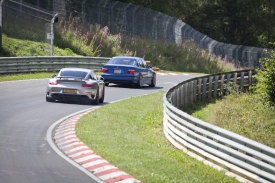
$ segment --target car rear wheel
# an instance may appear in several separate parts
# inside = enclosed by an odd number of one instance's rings
[[[49,102],[55,102],[55,99],[50,96],[47,96],[46,94],[46,101]]]
[[[136,88],[141,88],[142,87],[141,76],[136,84]]]
[[[155,87],[156,85],[156,75],[154,74],[152,78],[151,83],[149,86],[151,87]]]
[[[99,98],[99,103],[103,103],[104,102],[105,92],[105,87],[103,87],[102,95],[100,99]]]
[[[98,105],[99,103],[99,90],[97,90],[96,96],[92,103],[95,105]]]

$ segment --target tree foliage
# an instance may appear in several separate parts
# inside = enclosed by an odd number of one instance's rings
[[[168,0],[170,1],[162,0],[118,0],[122,2],[132,3],[164,13],[178,18],[209,37],[218,41],[232,44],[268,48],[274,48],[269,42],[274,42],[275,38],[275,0],[183,0]]]
[[[114,1],[119,1],[125,3],[130,3],[154,10],[177,18],[188,24],[200,32],[215,40],[229,44],[266,48],[274,48],[274,45],[268,43],[275,42],[275,0],[112,0]],[[67,12],[75,16],[81,16],[82,7],[83,3],[96,4],[100,1],[98,0],[65,0]],[[23,0],[23,1],[39,7],[52,10],[53,6],[53,0]],[[110,0],[104,0],[107,1],[112,1]]]
[[[257,73],[256,78],[258,82],[255,88],[256,88],[256,92],[259,93],[260,97],[260,100],[265,104],[269,106],[275,106],[275,52],[274,50],[269,53],[269,57],[260,59],[260,62],[262,67],[259,69],[257,69]]]

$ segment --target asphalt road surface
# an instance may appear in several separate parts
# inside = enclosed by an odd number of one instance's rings
[[[45,101],[45,97],[47,78],[40,80],[17,81],[7,82],[0,83],[0,183],[89,183],[98,182],[62,158],[55,152],[47,142],[46,135],[48,128],[57,121],[66,116],[79,111],[93,107],[93,106],[70,102],[71,103],[49,103]],[[190,74],[192,75],[157,75],[157,85],[153,88],[145,86],[140,89],[129,87],[125,87],[118,85],[111,85],[106,88],[105,100],[103,105],[107,105],[111,102],[135,96],[156,92],[160,90],[166,90],[180,82],[198,75]]]

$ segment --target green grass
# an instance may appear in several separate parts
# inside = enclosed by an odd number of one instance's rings
[[[30,73],[14,74],[6,74],[0,75],[0,82],[7,81],[23,80],[36,79],[40,79],[51,78],[53,74],[57,74],[59,72],[50,72],[52,73],[46,72],[37,72],[35,73]],[[100,76],[101,73],[100,72],[96,72],[96,75],[99,76]]]
[[[41,72],[37,73],[33,73],[19,74],[2,75],[0,75],[0,82],[7,81],[21,80],[38,79],[50,78],[51,77],[53,73]]]
[[[161,91],[156,93],[140,97],[135,97],[116,103],[106,105],[82,117],[77,124],[76,129],[77,136],[88,146],[94,151],[108,161],[143,182],[154,183],[161,183],[206,182],[239,182],[234,179],[225,176],[223,172],[218,171],[188,156],[181,151],[176,149],[164,138],[162,122],[163,118],[163,105],[162,98],[165,92]]]
[[[43,42],[36,42],[28,40],[26,40],[11,38],[3,34],[2,37],[3,46],[3,50],[0,54],[0,56],[11,57],[33,56],[49,56],[50,52],[49,49],[49,45]],[[58,47],[54,46],[54,55],[57,56],[80,56],[71,50],[67,48],[62,49]]]
[[[225,97],[221,100],[216,100],[212,102],[203,104],[197,104],[194,106],[183,110],[195,117],[212,124],[246,137],[271,147],[275,149],[275,109],[267,107],[262,104],[258,98],[257,94],[253,94],[249,93],[235,94],[231,94]]]

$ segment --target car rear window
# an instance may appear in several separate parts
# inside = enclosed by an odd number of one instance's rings
[[[62,71],[60,72],[60,76],[64,76],[77,77],[85,78],[87,74],[87,72],[81,71],[74,71],[70,70],[68,71]]]
[[[114,58],[110,59],[107,63],[108,64],[114,64],[125,65],[129,65],[136,66],[137,62],[136,59],[130,58]]]

